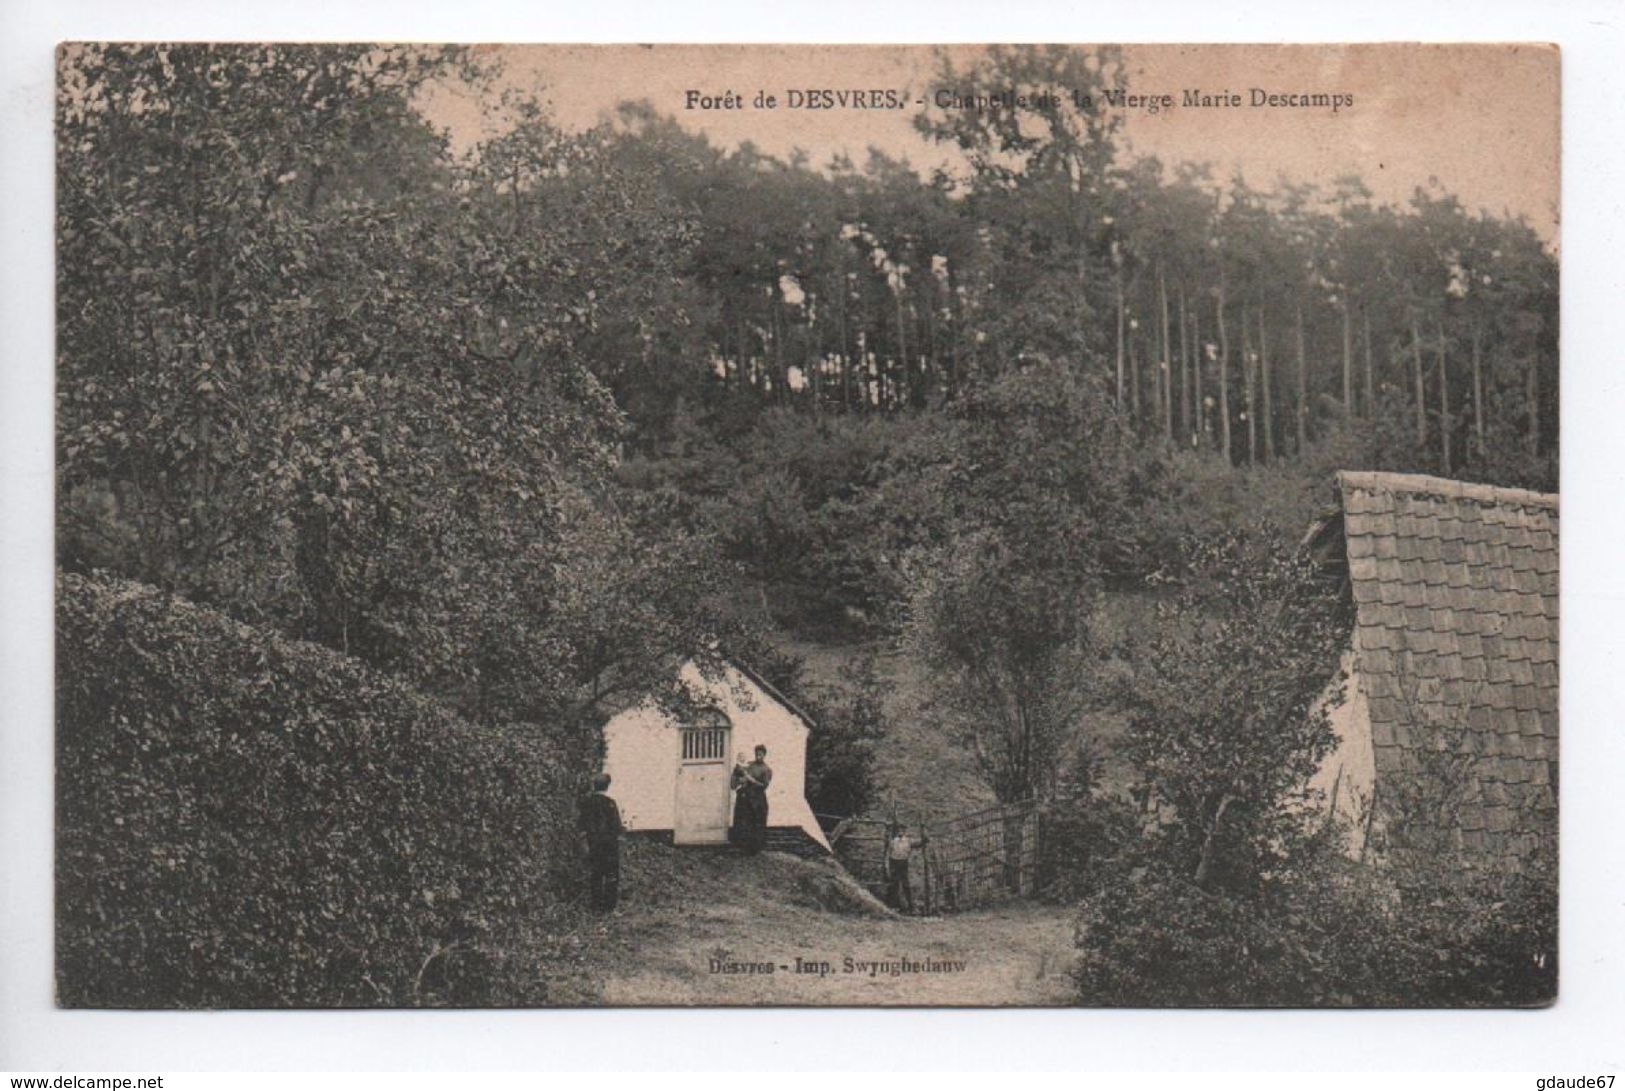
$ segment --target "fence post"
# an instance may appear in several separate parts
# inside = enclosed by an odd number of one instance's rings
[[[930,859],[930,838],[928,828],[922,820],[920,828],[921,845],[922,875],[924,890],[924,911],[927,916],[932,915],[933,910]]]
[[[1020,896],[1022,892],[1022,853],[1025,830],[1025,819],[1010,804],[1000,807],[999,819],[1001,828],[1002,846],[1003,883],[1006,890]]]
[[[1037,845],[1038,811],[1036,805],[1030,805],[1024,825],[1024,888],[1022,892],[1024,897],[1031,896],[1037,885],[1037,872],[1038,856]]]
[[[1032,852],[1032,893],[1037,893],[1043,886],[1042,866],[1043,856],[1043,806],[1035,804],[1031,816]]]

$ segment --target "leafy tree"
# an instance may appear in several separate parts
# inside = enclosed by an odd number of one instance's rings
[[[957,431],[943,453],[958,532],[939,548],[923,551],[913,559],[906,641],[933,677],[934,707],[974,754],[998,800],[1013,801],[1045,793],[1052,787],[1058,742],[1076,726],[1083,705],[1091,605],[1105,578],[1135,558],[1134,506],[1156,486],[1155,464],[1141,462],[1120,416],[1099,396],[1099,387],[1063,365],[1040,362],[1001,378],[956,404]]]
[[[818,723],[808,740],[806,797],[816,814],[832,816],[860,815],[867,812],[876,795],[873,763],[876,749],[884,740],[887,724],[884,708],[884,689],[871,655],[863,655],[846,667],[840,684],[831,692],[817,694],[808,706]]]
[[[1161,833],[1171,866],[1201,888],[1255,883],[1293,843],[1301,826],[1299,794],[1335,742],[1322,694],[1338,674],[1338,664],[1351,628],[1346,606],[1324,586],[1310,561],[1281,547],[1233,533],[1199,545],[1194,580],[1162,607],[1159,625],[1128,650],[1134,677],[1122,695],[1130,714],[1124,750],[1144,779],[1144,795],[1166,814]]]
[[[405,106],[410,90],[444,66],[444,56],[348,47],[325,50],[283,46],[222,48],[92,45],[65,47],[59,93],[59,462],[70,558],[82,536],[112,544],[143,579],[162,584],[189,570],[201,591],[226,594],[220,560],[235,548],[253,548],[269,531],[266,509],[286,484],[278,463],[294,388],[314,375],[313,364],[299,360],[332,324],[311,296],[329,289],[312,270],[321,227],[344,220],[346,204],[389,201],[414,182],[382,183],[363,170],[362,146],[402,159],[404,176],[427,181],[410,166],[432,160],[438,143]],[[94,482],[96,493],[78,504],[80,488]]]
[[[681,305],[666,289],[687,229],[608,159],[601,133],[568,138],[533,113],[465,166],[453,165],[410,105],[416,87],[460,72],[461,54],[364,47],[97,46],[66,55],[62,90],[59,423],[64,565],[109,567],[384,666],[486,718],[591,720],[626,678],[651,677],[657,658],[709,645],[727,626],[708,606],[711,588],[698,547],[647,522],[634,534],[611,477],[626,421],[613,396],[623,358],[646,363],[634,313],[675,326]],[[399,163],[401,179],[380,179],[376,162]]]
[[[1111,241],[1114,204],[1108,184],[1121,118],[1116,111],[1082,105],[1105,89],[1123,86],[1122,59],[1111,49],[1089,50],[1056,46],[994,46],[963,67],[945,50],[940,57],[936,85],[966,97],[1019,93],[1045,105],[1034,108],[931,109],[917,118],[916,126],[928,139],[955,146],[970,166],[963,209],[986,232],[981,253],[988,266],[985,297],[975,300],[982,332],[998,366],[1006,366],[1027,350],[1080,361],[1105,348],[1097,316],[1108,312],[1113,289],[1121,296],[1120,272],[1112,273]]]
[[[1082,603],[1057,593],[1042,573],[1027,570],[1023,559],[992,533],[962,537],[921,576],[911,601],[910,649],[931,672],[934,694],[929,706],[971,752],[998,801],[1010,803],[1049,792],[1060,742],[1077,724],[1084,696],[1079,686],[1087,662]]]

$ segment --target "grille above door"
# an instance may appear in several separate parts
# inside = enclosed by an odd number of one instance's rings
[[[728,727],[683,727],[681,759],[686,763],[726,762],[729,731]]]
[[[691,721],[681,726],[681,762],[686,763],[722,763],[728,760],[731,722],[725,714],[717,709],[704,709],[695,714]]]

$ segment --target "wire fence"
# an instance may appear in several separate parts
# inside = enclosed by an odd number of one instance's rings
[[[929,914],[966,910],[1037,893],[1042,814],[1033,801],[987,807],[944,821],[895,823],[912,841],[907,878],[914,908]],[[831,833],[832,846],[844,867],[875,894],[892,901],[887,864],[888,833],[894,820],[858,818],[842,820]]]

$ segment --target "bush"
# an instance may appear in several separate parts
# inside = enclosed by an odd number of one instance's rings
[[[1405,892],[1404,876],[1352,864],[1327,854],[1296,870],[1271,877],[1253,890],[1200,889],[1188,876],[1150,861],[1120,874],[1086,902],[1077,933],[1081,955],[1075,973],[1080,1003],[1105,1006],[1362,1006],[1389,1007],[1527,1006],[1548,1003],[1556,996],[1555,876],[1539,861],[1523,872],[1472,877],[1414,876],[1416,895]]]
[[[875,752],[885,736],[887,726],[884,708],[884,690],[871,655],[864,655],[847,667],[842,683],[832,691],[812,694],[807,706],[818,725],[809,733],[805,795],[816,815],[851,816],[866,813],[876,794],[874,767]]]
[[[1085,880],[1068,892],[1083,899],[1076,978],[1083,1003],[1130,1006],[1506,1006],[1548,1003],[1556,991],[1556,844],[1538,847],[1521,859],[1472,859],[1452,847],[1468,754],[1462,725],[1432,723],[1424,734],[1440,746],[1417,751],[1416,768],[1383,789],[1384,849],[1374,840],[1370,866],[1355,866],[1333,849],[1347,842],[1332,829],[1311,830],[1304,817],[1319,810],[1304,787],[1336,741],[1322,696],[1350,639],[1347,592],[1339,594],[1301,552],[1289,549],[1265,528],[1265,533],[1199,533],[1178,566],[1183,585],[1160,605],[1159,623],[1127,642],[1133,684],[1121,688],[1129,719],[1122,750],[1141,778],[1130,794],[1146,806],[1149,830],[1127,840],[1090,829],[1091,799],[1055,808],[1067,843],[1111,849],[1055,866]]]
[[[578,764],[534,728],[474,726],[398,682],[325,648],[280,638],[140,584],[61,574],[57,610],[57,996],[65,1007],[242,1007],[536,1004],[548,1001],[545,972],[558,956],[572,911],[559,900],[579,773]]]
[[[1096,895],[1119,873],[1122,858],[1136,849],[1143,816],[1130,801],[1102,790],[1102,762],[1092,748],[1085,746],[1075,756],[1070,768],[1059,778],[1054,793],[1045,803],[1038,859],[1040,889],[1045,899],[1059,904],[1074,903]]]
[[[862,655],[843,666],[839,682],[821,685],[807,680],[803,658],[778,650],[759,634],[748,634],[730,650],[805,712],[815,725],[808,734],[804,795],[815,815],[844,817],[867,812],[876,792],[874,755],[887,730],[882,687],[872,655]]]

